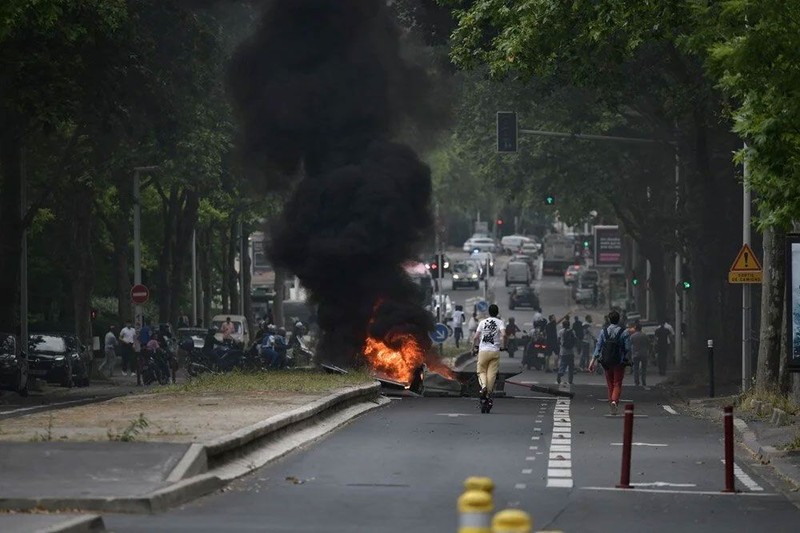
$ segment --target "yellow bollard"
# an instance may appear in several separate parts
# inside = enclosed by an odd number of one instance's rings
[[[491,533],[490,522],[493,509],[492,497],[489,493],[479,490],[467,490],[458,498],[459,524],[458,533]]]
[[[526,512],[516,509],[507,509],[497,513],[492,520],[492,533],[531,533],[532,527],[532,521]]]
[[[494,485],[493,481],[487,477],[472,476],[468,478],[464,481],[464,486],[466,491],[473,490],[477,490],[486,492],[490,494],[493,494]]]

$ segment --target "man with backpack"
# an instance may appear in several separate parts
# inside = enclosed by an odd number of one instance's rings
[[[608,314],[609,325],[601,330],[589,369],[591,373],[597,364],[603,367],[608,389],[608,398],[611,414],[616,416],[625,371],[625,367],[628,363],[628,357],[630,350],[630,336],[626,329],[619,325],[620,313],[614,310]]]
[[[562,328],[558,335],[560,348],[559,357],[559,364],[557,376],[557,383],[560,384],[564,374],[568,372],[568,383],[573,384],[574,366],[574,354],[576,346],[578,342],[574,329],[570,328],[570,323],[567,317],[562,323]]]

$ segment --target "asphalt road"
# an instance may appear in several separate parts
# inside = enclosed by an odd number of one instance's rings
[[[785,531],[797,529],[800,511],[780,490],[783,486],[769,471],[739,450],[737,457],[737,495],[721,494],[724,483],[722,433],[721,425],[695,419],[680,411],[661,390],[625,387],[622,400],[635,404],[634,442],[631,481],[635,489],[615,489],[619,480],[623,418],[608,416],[603,377],[578,373],[573,386],[574,400],[535,395],[523,387],[508,385],[508,392],[528,398],[497,399],[492,414],[480,415],[475,398],[403,398],[358,419],[333,434],[235,482],[225,490],[159,516],[106,515],[108,529],[119,532],[157,531],[392,532],[407,531],[444,532],[457,530],[456,500],[468,475],[485,475],[495,480],[495,508],[517,507],[529,512],[536,529],[603,532],[638,531],[698,531],[721,532],[762,530]],[[544,314],[571,311],[561,279],[548,278],[538,283]],[[554,375],[527,370],[514,378],[518,383],[552,383]],[[504,368],[518,363],[504,356]]]

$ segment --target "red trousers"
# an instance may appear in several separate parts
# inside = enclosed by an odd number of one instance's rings
[[[606,379],[608,391],[608,399],[612,402],[618,402],[621,395],[622,384],[625,372],[625,365],[618,365],[616,366],[605,369],[604,374]]]

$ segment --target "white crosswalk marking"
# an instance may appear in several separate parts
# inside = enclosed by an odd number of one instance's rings
[[[571,432],[570,399],[559,399],[556,403],[553,416],[553,430],[549,452],[547,475],[547,488],[573,488],[571,452]]]
[[[751,491],[756,492],[760,492],[764,490],[757,482],[750,477],[747,473],[743,471],[739,465],[734,463],[734,473],[738,480],[744,485]],[[724,464],[725,460],[720,460]]]

